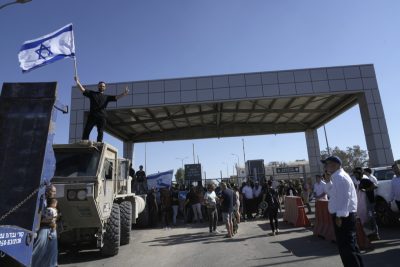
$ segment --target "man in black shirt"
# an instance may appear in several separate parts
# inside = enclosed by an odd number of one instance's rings
[[[234,200],[233,194],[234,195],[233,191],[230,189],[226,187],[228,186],[224,183],[221,183],[221,190],[222,188],[221,197],[221,208],[223,220],[226,224],[227,232],[228,232],[226,236],[224,237],[230,238],[234,237],[233,236],[233,224],[232,220]]]
[[[90,133],[94,126],[96,126],[98,131],[97,142],[103,142],[103,132],[106,125],[106,108],[109,102],[117,101],[120,98],[127,95],[129,91],[127,86],[123,93],[119,95],[114,96],[106,95],[104,93],[106,86],[105,82],[100,81],[98,84],[98,92],[91,91],[84,88],[77,77],[75,77],[76,84],[85,97],[88,97],[90,100],[90,110],[88,118],[83,133],[82,140],[88,140]]]
[[[147,180],[145,170],[144,172],[143,167],[141,164],[139,167],[139,171],[136,172],[136,193],[138,194],[145,193],[147,190]]]

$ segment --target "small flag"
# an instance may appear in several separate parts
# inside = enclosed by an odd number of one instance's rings
[[[38,38],[36,39],[24,42],[22,46],[18,55],[20,66],[23,72],[27,72],[31,70],[54,62],[61,59],[68,57],[75,57],[75,50],[74,39],[73,35],[72,24],[69,24],[54,32]]]
[[[155,188],[159,189],[162,188],[166,188],[171,187],[172,184],[173,170],[168,170],[170,171],[163,172],[156,174],[152,174],[147,176],[147,184],[149,189]]]

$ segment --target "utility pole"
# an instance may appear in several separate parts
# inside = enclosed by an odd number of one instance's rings
[[[244,139],[242,138],[243,153],[244,163],[245,164],[246,164],[245,161],[246,163],[245,149]]]
[[[323,125],[325,136],[326,142],[328,155],[330,156],[331,155],[330,151],[330,147],[329,146],[327,134],[325,124]]]
[[[193,163],[195,164],[196,163],[195,160],[195,152],[194,143],[192,143],[193,159]]]
[[[145,143],[145,171],[147,174],[147,143]]]

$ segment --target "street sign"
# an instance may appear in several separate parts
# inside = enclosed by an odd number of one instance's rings
[[[276,168],[276,173],[299,173],[300,171],[300,167],[283,167],[279,168]]]
[[[185,180],[188,181],[200,181],[202,180],[201,169],[201,164],[186,164],[185,167]]]

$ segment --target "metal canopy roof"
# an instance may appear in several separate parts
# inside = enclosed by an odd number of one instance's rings
[[[234,101],[153,106],[134,108],[108,110],[107,131],[125,141],[140,142],[163,141],[208,138],[284,133],[301,132],[311,128],[317,128],[342,113],[356,104],[359,92],[349,92],[345,94],[334,94],[316,95],[276,98],[252,99]]]

